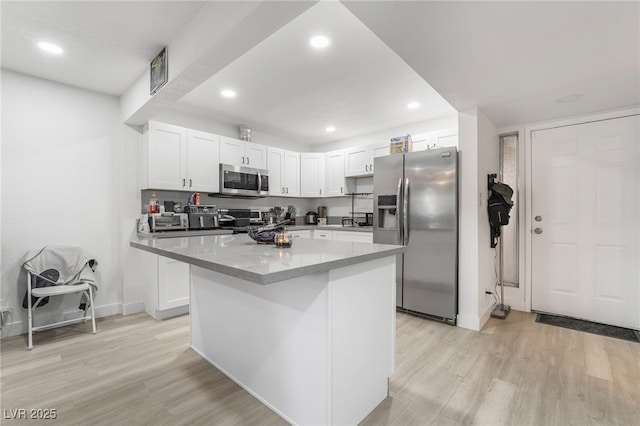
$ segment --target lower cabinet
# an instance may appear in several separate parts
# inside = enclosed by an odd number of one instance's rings
[[[311,238],[311,230],[297,230],[293,231],[288,231],[289,234],[294,238]]]
[[[316,239],[321,239],[332,240],[333,238],[333,231],[329,230],[315,229],[313,231],[313,238]]]
[[[190,271],[190,265],[176,260],[146,252],[142,252],[141,261],[144,272],[144,284],[143,288],[145,311],[155,319],[160,320],[179,315],[189,313]]]
[[[333,240],[340,241],[360,242],[369,243],[373,243],[373,232],[361,232],[339,231],[333,231]]]

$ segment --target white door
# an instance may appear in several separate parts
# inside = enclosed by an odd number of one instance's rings
[[[268,159],[269,181],[269,195],[274,196],[281,196],[285,194],[284,179],[283,172],[284,174],[284,151],[283,149],[268,147]]]
[[[190,280],[190,265],[186,263],[178,261],[162,256],[158,256],[158,304],[159,310],[169,309],[187,305],[189,304]]]
[[[251,142],[245,142],[245,156],[246,164],[244,165],[251,167],[259,169],[267,169],[267,146]]]
[[[532,224],[532,309],[631,328],[640,328],[640,260],[639,247],[640,195],[639,174],[640,116],[627,117],[532,132]]]
[[[150,122],[148,130],[148,187],[153,189],[182,190],[186,189],[187,182],[186,157],[186,129],[176,126],[154,122]]]
[[[245,149],[245,142],[241,140],[222,136],[220,136],[220,163],[232,165],[246,166]]]
[[[359,146],[361,147],[356,147],[345,149],[345,176],[349,177],[369,175],[372,174],[372,162],[373,164],[371,148],[368,146]]]
[[[323,153],[300,153],[300,197],[323,197],[324,195],[325,178],[324,172],[325,166]]]
[[[283,172],[285,195],[289,197],[296,197],[300,196],[300,154],[296,152],[285,150],[284,155],[284,165]]]
[[[341,196],[346,193],[345,168],[344,153],[341,149],[340,151],[333,151],[326,154],[326,196]]]
[[[187,130],[187,165],[188,177],[187,190],[206,192],[219,192],[219,136],[212,134],[191,130]]]

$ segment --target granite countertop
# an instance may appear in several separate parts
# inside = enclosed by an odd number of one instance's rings
[[[236,234],[150,239],[138,239],[130,242],[131,246],[139,249],[259,284],[269,284],[306,275],[325,272],[332,269],[399,254],[405,251],[405,246],[311,239],[295,239],[291,248],[277,248],[273,245],[259,245],[246,234]]]

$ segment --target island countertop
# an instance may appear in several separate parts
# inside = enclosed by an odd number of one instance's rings
[[[132,247],[259,284],[269,284],[311,274],[326,272],[332,269],[399,254],[405,251],[406,246],[363,243],[314,239],[296,239],[291,248],[277,248],[273,245],[258,244],[246,234],[234,234],[155,239],[139,239],[129,242]]]

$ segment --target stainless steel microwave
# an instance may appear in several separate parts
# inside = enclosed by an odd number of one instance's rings
[[[224,164],[220,164],[220,190],[218,194],[208,194],[211,196],[229,196],[252,197],[264,197],[269,195],[269,181],[268,170]]]

